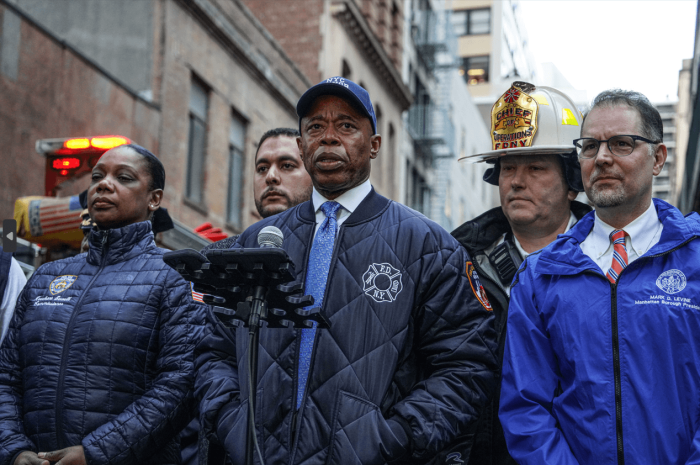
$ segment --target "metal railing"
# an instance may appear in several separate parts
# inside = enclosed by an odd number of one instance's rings
[[[429,149],[435,155],[440,156],[442,152],[454,153],[454,138],[455,130],[454,125],[446,108],[434,104],[420,105],[414,105],[409,109],[408,118],[408,127],[409,133],[415,142],[420,145],[425,149]],[[447,150],[445,151],[441,150],[436,146],[444,146]]]
[[[457,66],[457,38],[454,32],[451,21],[451,10],[420,10],[414,12],[413,27],[413,39],[419,57],[429,69]]]

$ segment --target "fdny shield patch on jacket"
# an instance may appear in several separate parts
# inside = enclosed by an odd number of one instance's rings
[[[58,294],[64,291],[70,287],[77,278],[77,276],[73,275],[65,275],[55,278],[50,284],[50,291],[52,295]]]
[[[362,276],[363,284],[363,291],[369,296],[377,302],[391,302],[395,300],[402,289],[402,276],[399,270],[387,263],[375,263],[370,265],[368,269]]]
[[[466,273],[473,292],[477,299],[487,311],[493,311],[492,307],[488,299],[484,288],[481,284],[479,279],[478,274],[472,262],[468,261],[466,264]]]

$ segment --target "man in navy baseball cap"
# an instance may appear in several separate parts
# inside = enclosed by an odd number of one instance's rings
[[[496,343],[490,304],[475,294],[479,290],[476,272],[466,273],[471,263],[465,249],[441,227],[415,211],[376,192],[370,181],[371,161],[377,157],[381,143],[373,107],[366,90],[349,80],[334,76],[308,90],[297,104],[301,135],[297,139],[298,148],[313,185],[311,200],[258,222],[240,235],[233,249],[257,247],[257,235],[265,226],[275,226],[284,233],[282,247],[294,262],[294,282],[303,283],[303,293],[311,296],[328,325],[301,328],[260,328],[261,377],[250,381],[246,365],[248,329],[236,328],[235,343],[220,324],[200,346],[206,348],[198,358],[197,392],[201,394],[202,429],[206,438],[214,432],[234,463],[243,463],[249,422],[246,418],[249,392],[257,393],[256,423],[260,449],[267,463],[340,465],[345,464],[426,463],[476,426],[477,414],[495,387]],[[469,447],[462,449],[466,460]]]
[[[299,100],[297,108],[301,136],[297,138],[298,147],[305,167],[311,177],[315,191],[326,200],[333,200],[350,191],[361,200],[371,189],[369,182],[371,161],[377,157],[381,143],[381,135],[377,134],[375,112],[368,93],[365,89],[350,80],[340,77],[332,77],[308,89]]]

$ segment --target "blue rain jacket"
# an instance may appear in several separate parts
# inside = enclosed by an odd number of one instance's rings
[[[597,265],[581,251],[580,244],[588,235],[594,224],[594,213],[588,214],[573,228],[540,252],[530,255],[514,279],[508,318],[505,354],[502,376],[500,415],[510,453],[521,464],[700,464],[700,240],[700,217],[694,213],[685,218],[677,209],[662,201],[653,199],[663,230],[659,242],[622,272],[617,284],[611,284]]]

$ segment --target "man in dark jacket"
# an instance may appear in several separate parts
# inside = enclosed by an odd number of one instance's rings
[[[460,226],[452,234],[469,252],[495,314],[499,344],[499,361],[501,360],[509,301],[510,286],[517,268],[527,255],[544,247],[554,240],[558,234],[566,232],[592,208],[573,199],[583,190],[579,163],[574,151],[573,139],[579,132],[580,115],[574,103],[565,95],[554,89],[517,82],[495,103],[492,114],[493,151],[472,156],[494,164],[484,175],[484,181],[499,187],[501,205]],[[481,416],[469,463],[477,465],[490,465],[515,464],[507,450],[502,428],[498,418],[498,395],[494,395]],[[518,124],[527,120],[522,114],[531,111],[530,124],[534,137],[523,137],[523,145],[517,140],[517,147],[504,146],[500,141],[507,139],[509,134],[526,134]],[[517,124],[505,124],[512,119]]]
[[[346,464],[425,463],[460,435],[473,431],[478,413],[493,387],[496,348],[492,314],[485,299],[477,297],[477,276],[465,273],[470,264],[468,255],[448,233],[419,213],[377,194],[369,182],[371,160],[378,156],[382,137],[376,133],[376,119],[368,93],[355,83],[338,77],[323,81],[306,92],[297,104],[301,133],[298,144],[314,186],[311,200],[258,223],[241,234],[235,247],[254,247],[258,233],[264,226],[277,226],[284,234],[283,246],[295,264],[295,280],[304,284],[305,293],[313,296],[329,328],[282,329],[260,328],[255,432],[264,463]],[[244,327],[228,332],[219,324],[217,332],[203,341],[198,350],[196,387],[204,432],[217,436],[235,465],[245,462],[249,387],[247,360],[248,334]]]

